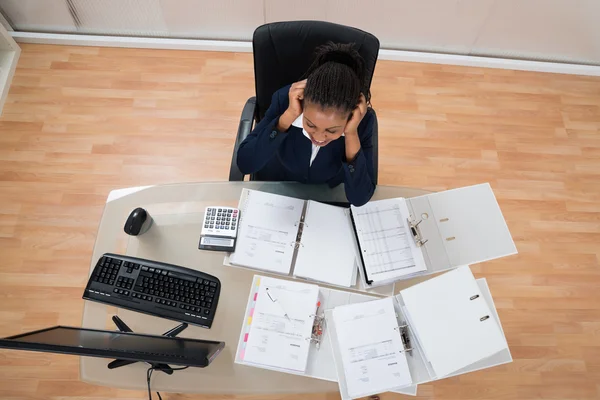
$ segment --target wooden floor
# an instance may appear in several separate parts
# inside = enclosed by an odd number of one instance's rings
[[[439,190],[490,181],[517,245],[520,255],[473,266],[476,275],[487,277],[515,361],[511,364],[419,387],[419,397],[437,399],[600,399],[600,79],[564,75],[379,61],[372,89],[380,126],[380,185],[402,185]],[[245,100],[253,94],[252,55],[244,54],[25,45],[0,124],[0,337],[57,324],[80,325],[83,293],[97,226],[109,190],[129,186],[188,181],[226,180],[238,118]],[[148,394],[94,386],[79,382],[77,357],[0,351],[0,399],[140,399]],[[310,396],[256,396],[243,399],[338,399],[337,393]],[[165,399],[237,399],[243,397],[170,395]]]

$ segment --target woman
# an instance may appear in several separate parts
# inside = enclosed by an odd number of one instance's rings
[[[255,173],[259,180],[296,181],[304,183],[327,183],[332,187],[344,183],[348,201],[357,206],[365,204],[372,196],[375,189],[373,166],[372,134],[375,121],[375,114],[368,106],[370,99],[364,61],[352,44],[339,44],[329,43],[318,48],[315,60],[307,72],[307,79],[282,88],[274,93],[271,104],[264,117],[249,136],[242,142],[238,150],[237,163],[241,172],[245,174]]]

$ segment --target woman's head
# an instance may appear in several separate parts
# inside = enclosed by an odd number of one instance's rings
[[[303,120],[304,128],[319,145],[323,146],[340,137],[359,100],[361,93],[365,96],[367,104],[371,98],[367,83],[364,60],[351,44],[336,44],[331,42],[317,48],[315,60],[307,72],[307,83],[304,91]]]

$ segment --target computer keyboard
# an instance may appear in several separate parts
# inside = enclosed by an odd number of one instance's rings
[[[211,328],[217,306],[221,288],[221,284],[218,278],[202,272],[179,266],[138,258],[107,253],[99,259],[89,280],[83,295],[84,299],[90,300],[165,318]]]

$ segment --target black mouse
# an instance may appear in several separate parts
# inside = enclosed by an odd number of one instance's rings
[[[152,219],[146,210],[142,208],[138,207],[131,212],[125,223],[124,228],[125,233],[134,236],[140,235],[146,232],[150,227],[152,223]]]

